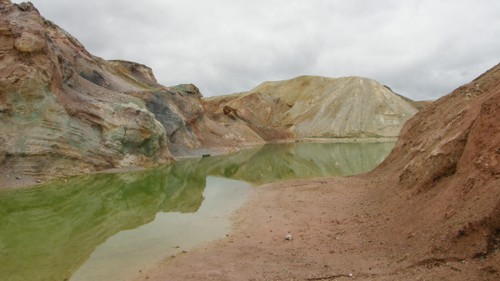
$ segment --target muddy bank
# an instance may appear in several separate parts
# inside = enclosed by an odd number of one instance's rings
[[[233,216],[233,221],[235,228],[228,237],[198,250],[170,259],[152,271],[143,273],[139,280],[338,280],[348,280],[353,276],[354,280],[497,280],[500,276],[500,255],[498,251],[485,258],[414,256],[414,249],[407,247],[409,236],[402,239],[400,234],[386,227],[392,219],[390,214],[384,213],[375,193],[379,190],[379,186],[369,176],[359,176],[331,179],[320,179],[269,184],[255,188],[249,202]],[[284,240],[289,231],[293,240]]]

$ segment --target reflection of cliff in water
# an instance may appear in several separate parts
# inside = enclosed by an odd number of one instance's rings
[[[288,144],[268,144],[261,147],[245,150],[229,155],[183,160],[170,165],[145,171],[116,174],[100,174],[73,178],[67,181],[56,181],[46,185],[30,189],[0,191],[0,275],[3,280],[64,280],[68,278],[84,263],[95,248],[110,237],[123,230],[136,228],[153,220],[157,212],[196,212],[202,204],[207,175],[221,176],[226,178],[243,180],[255,184],[291,179],[347,175],[364,172],[372,169],[383,160],[393,147],[393,143],[290,143]]]
[[[267,144],[259,148],[246,150],[227,156],[220,156],[202,159],[199,163],[208,174],[243,180],[256,184],[260,184],[282,180],[335,176],[343,176],[357,174],[369,171],[378,165],[390,152],[394,145],[393,141],[382,143],[301,143]]]
[[[33,189],[12,190],[0,192],[0,276],[5,280],[66,280],[85,261],[95,248],[109,237],[120,231],[137,227],[153,220],[157,211],[195,212],[202,203],[202,195],[205,185],[205,177],[187,176],[178,173],[175,167],[170,166],[140,172],[117,174],[101,174],[74,178],[66,182],[60,181]]]

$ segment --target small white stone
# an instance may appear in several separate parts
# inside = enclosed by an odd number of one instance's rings
[[[293,239],[291,234],[289,231],[288,233],[285,237],[285,240],[291,241]]]

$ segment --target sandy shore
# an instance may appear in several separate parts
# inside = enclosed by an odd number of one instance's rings
[[[475,260],[450,259],[446,260],[426,259],[414,260],[409,257],[416,249],[406,249],[400,233],[396,233],[387,227],[391,218],[381,212],[380,197],[372,192],[373,181],[365,176],[295,181],[270,184],[254,188],[251,198],[233,217],[234,229],[230,235],[203,248],[167,260],[150,272],[144,272],[139,280],[498,280],[498,272],[488,272],[488,264],[480,264]],[[289,231],[293,240],[284,240]],[[500,260],[498,256],[491,259],[494,263]]]

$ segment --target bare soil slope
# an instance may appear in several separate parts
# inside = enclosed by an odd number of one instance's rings
[[[498,250],[500,238],[500,80],[500,65],[496,65],[486,73],[437,101],[420,112],[404,126],[401,137],[391,154],[372,174],[380,179],[377,183],[378,203],[383,211],[390,214],[393,219],[386,226],[387,231],[391,230],[400,235],[400,241],[406,236],[405,246],[412,255],[408,259],[419,259],[430,258],[438,260],[485,259],[494,259],[498,261]]]

